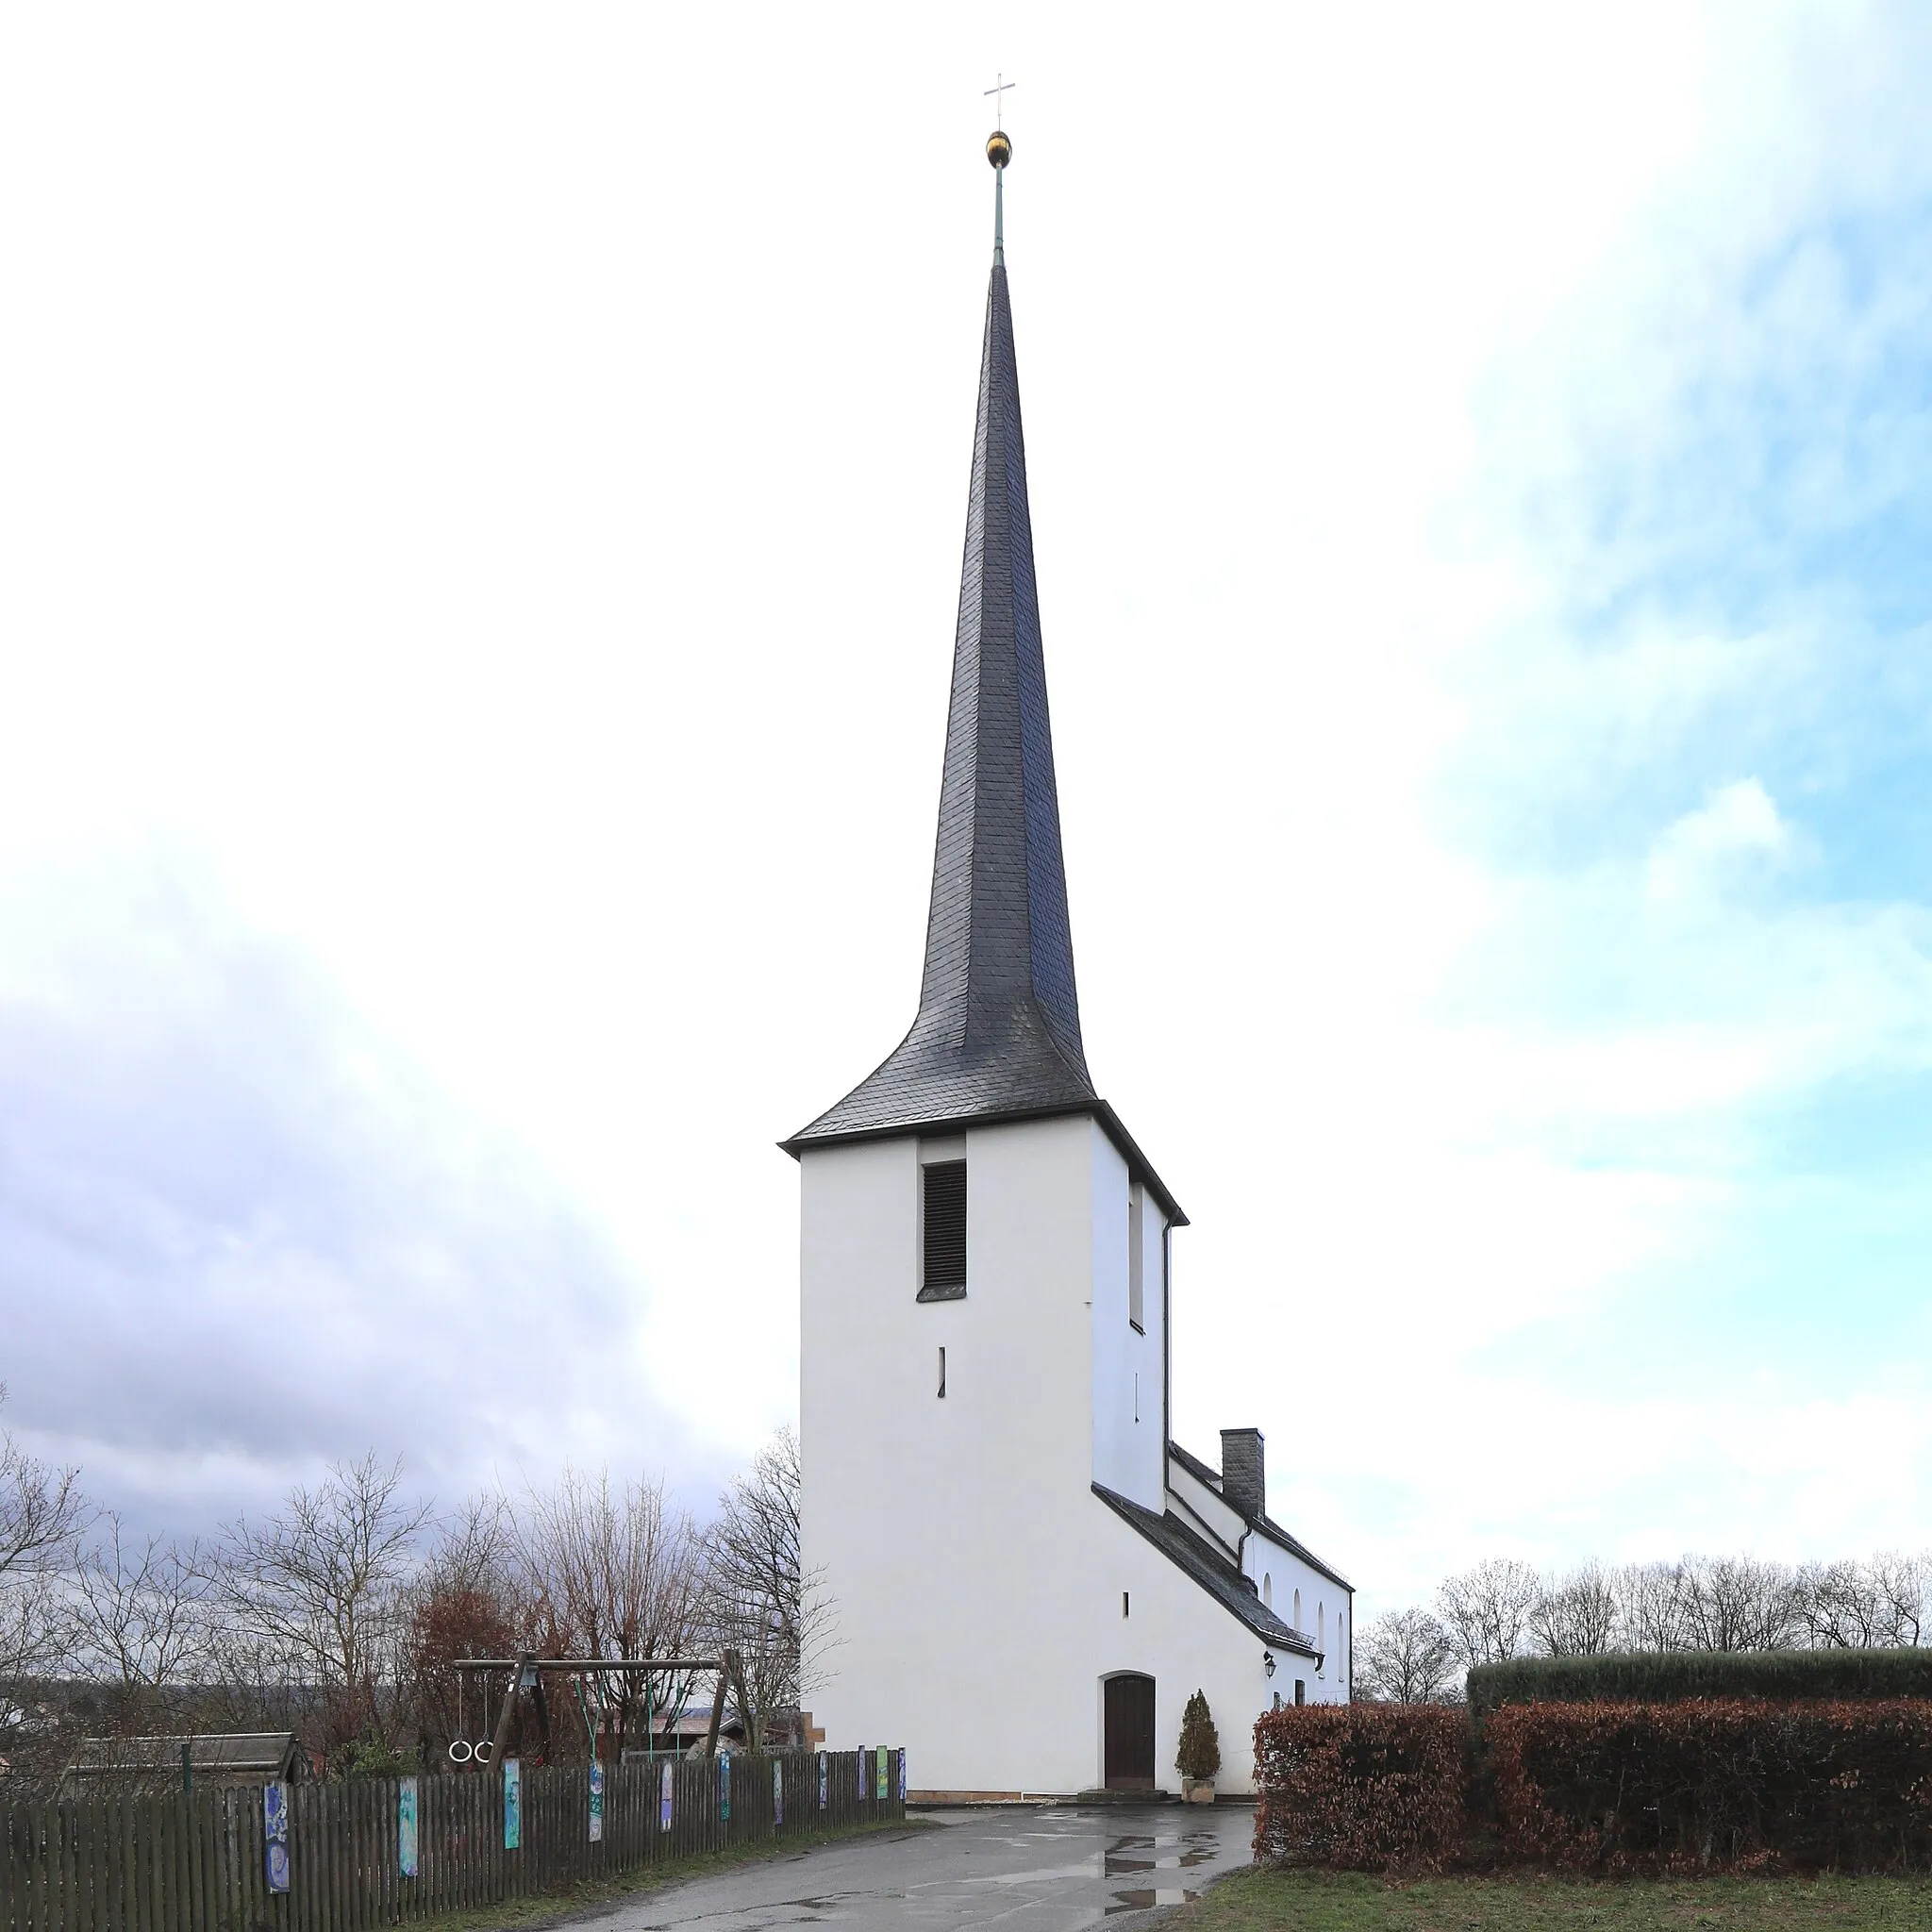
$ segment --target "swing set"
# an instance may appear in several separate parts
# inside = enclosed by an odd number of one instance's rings
[[[466,1658],[453,1661],[459,1682],[459,1736],[451,1741],[448,1753],[453,1763],[484,1766],[501,1760],[519,1710],[522,1693],[529,1691],[541,1740],[541,1763],[550,1757],[552,1739],[544,1674],[561,1674],[569,1678],[586,1730],[591,1757],[596,1757],[598,1736],[613,1712],[607,1681],[611,1674],[644,1674],[646,1757],[656,1757],[652,1687],[655,1674],[668,1674],[675,1689],[671,1708],[674,1726],[682,1715],[697,1676],[714,1673],[716,1680],[705,1756],[717,1757],[727,1690],[734,1690],[749,1733],[758,1724],[746,1689],[741,1656],[728,1647],[719,1657],[708,1658],[541,1658],[527,1651],[516,1658]],[[479,1692],[479,1710],[487,1715],[490,1677],[494,1671],[509,1674],[491,1738],[472,1740],[468,1736],[467,1701],[471,1674],[484,1674]],[[758,1740],[748,1735],[747,1744],[755,1748]]]

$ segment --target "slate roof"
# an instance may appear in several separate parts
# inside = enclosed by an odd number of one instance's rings
[[[1354,1587],[1349,1580],[1266,1514],[1251,1520],[1251,1527],[1270,1539],[1352,1595]]]
[[[1170,1441],[1168,1447],[1170,1456],[1197,1478],[1219,1493],[1222,1480],[1220,1471],[1193,1455],[1176,1442]]]
[[[1258,1531],[1341,1588],[1353,1593],[1353,1585],[1342,1575],[1271,1518],[1264,1514],[1255,1518],[1243,1518],[1251,1529]],[[1170,1456],[1196,1477],[1224,1497],[1221,1473],[1171,1440],[1168,1445]]]
[[[1261,1603],[1253,1582],[1181,1523],[1174,1511],[1158,1514],[1094,1482],[1092,1492],[1272,1648],[1318,1659],[1318,1648]]]
[[[1174,1222],[1186,1218],[1094,1087],[1083,1057],[1028,508],[1024,450],[1007,271],[996,258],[988,296],[954,663],[924,973],[917,1016],[898,1048],[849,1094],[782,1144],[795,1155],[809,1144],[1075,1112],[1094,1115]]]

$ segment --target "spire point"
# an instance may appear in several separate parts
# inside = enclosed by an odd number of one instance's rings
[[[987,157],[996,175],[994,267],[1004,267],[1003,238],[1003,190],[1004,173],[1011,158],[1011,142],[1003,129],[1003,95],[1017,84],[1006,82],[1002,74],[996,77],[996,88],[984,92],[996,101],[996,128],[987,141]]]

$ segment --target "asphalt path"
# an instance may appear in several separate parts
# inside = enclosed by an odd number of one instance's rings
[[[1191,1900],[1214,1876],[1250,1863],[1254,1814],[1246,1806],[1109,1807],[1019,1807],[926,1812],[939,1825],[835,1842],[687,1881],[596,1914],[598,1925],[621,1932],[698,1927],[707,1932],[762,1932],[766,1929],[826,1924],[849,1930],[1001,1926],[1014,1932],[1059,1932],[1103,1924],[1131,1926],[1148,1910]]]

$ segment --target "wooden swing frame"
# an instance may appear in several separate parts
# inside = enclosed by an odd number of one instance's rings
[[[470,1658],[454,1660],[453,1667],[459,1672],[504,1670],[510,1674],[491,1741],[491,1762],[500,1764],[526,1677],[542,1730],[547,1757],[551,1736],[548,1705],[541,1675],[548,1671],[576,1675],[660,1671],[691,1674],[712,1670],[717,1675],[705,1757],[716,1758],[727,1690],[735,1690],[747,1728],[746,1749],[756,1751],[763,1740],[754,1735],[761,1722],[748,1694],[741,1657],[737,1649],[725,1648],[720,1657],[704,1658],[542,1658],[528,1651],[514,1658]]]

